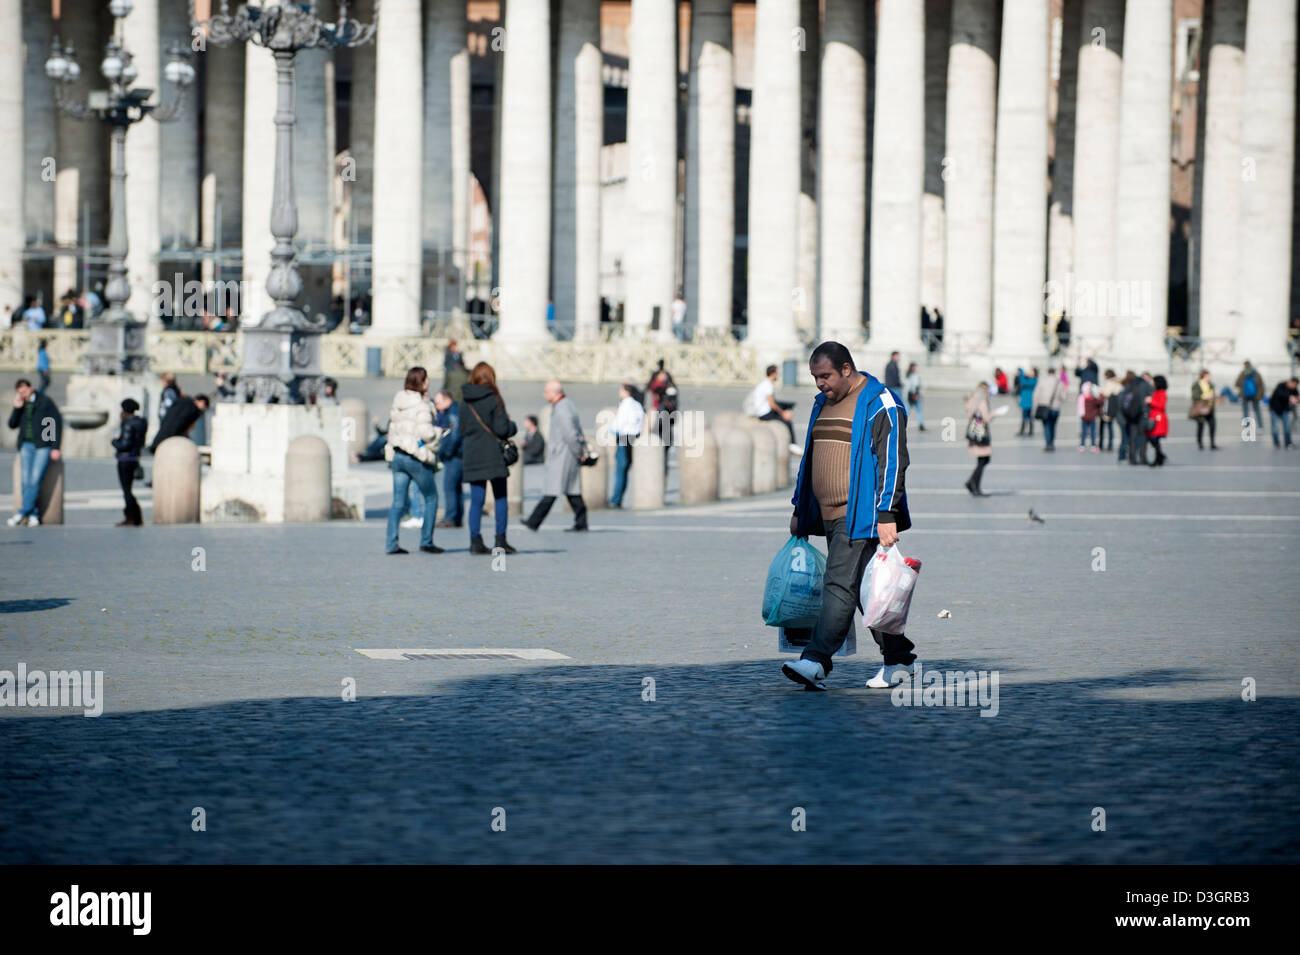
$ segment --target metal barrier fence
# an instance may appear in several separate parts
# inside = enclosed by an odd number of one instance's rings
[[[586,342],[573,341],[507,342],[475,338],[453,324],[439,337],[375,338],[338,332],[321,336],[323,373],[337,378],[366,377],[372,349],[379,349],[382,374],[398,378],[413,364],[440,370],[447,340],[454,337],[460,344],[467,366],[488,360],[502,379],[543,380],[550,378],[594,383],[647,380],[661,358],[679,385],[752,385],[763,376],[757,350],[733,341],[687,342],[636,337]],[[237,371],[241,364],[242,335],[237,332],[165,331],[148,333],[147,342],[153,370],[185,374],[206,374]],[[89,347],[90,333],[86,330],[40,330],[13,329],[0,332],[0,370],[34,372],[39,342],[45,339],[52,372],[81,372],[81,357]]]

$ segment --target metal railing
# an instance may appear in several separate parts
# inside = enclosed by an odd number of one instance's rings
[[[1210,337],[1190,336],[1171,333],[1166,335],[1164,344],[1169,358],[1168,371],[1172,373],[1198,370],[1209,362],[1234,360],[1235,340],[1227,337]]]

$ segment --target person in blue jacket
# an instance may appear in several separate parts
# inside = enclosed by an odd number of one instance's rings
[[[786,677],[813,690],[825,690],[823,681],[832,669],[832,657],[846,639],[859,598],[862,575],[879,546],[891,547],[911,524],[903,479],[909,462],[906,441],[907,414],[898,395],[869,374],[858,371],[847,347],[829,340],[814,348],[808,366],[820,393],[813,404],[794,496],[790,532],[794,537],[824,536],[828,539],[822,609],[808,645],[798,660],[782,666]],[[883,664],[866,686],[885,689],[915,674],[914,644],[902,634],[890,634],[872,628],[872,635],[883,655]]]
[[[1033,404],[1033,394],[1037,385],[1039,373],[1037,367],[1033,367],[1031,372],[1027,374],[1021,369],[1017,375],[1018,397],[1022,418],[1019,436],[1033,436],[1034,409]]]

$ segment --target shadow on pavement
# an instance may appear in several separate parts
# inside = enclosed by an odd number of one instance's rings
[[[549,666],[430,684],[428,696],[367,697],[363,679],[354,704],[326,698],[262,700],[100,717],[12,718],[0,722],[0,803],[5,821],[0,860],[7,863],[413,863],[417,862],[840,863],[1294,863],[1300,857],[1298,699],[1240,700],[1230,680],[1213,701],[1117,701],[1099,694],[1124,687],[1169,687],[1195,678],[1178,670],[1137,672],[1124,679],[1023,683],[1003,672],[996,718],[980,717],[978,707],[895,708],[887,692],[862,688],[871,665],[858,660],[836,668],[830,694],[805,693],[781,678],[777,660],[697,666]],[[205,809],[207,831],[191,832],[191,810]],[[1092,831],[1093,808],[1106,809],[1107,832]],[[806,810],[807,831],[791,831],[793,808]],[[495,807],[506,810],[506,832],[490,830]],[[927,668],[975,669],[984,665],[947,661]],[[654,702],[643,700],[647,677],[654,679]]]

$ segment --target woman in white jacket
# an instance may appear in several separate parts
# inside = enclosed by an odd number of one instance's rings
[[[443,432],[434,425],[432,406],[427,396],[428,378],[425,368],[415,366],[407,372],[403,390],[397,393],[392,403],[385,453],[393,473],[393,497],[387,524],[386,553],[391,554],[405,554],[409,552],[399,546],[398,535],[401,518],[406,506],[410,483],[414,482],[424,500],[424,512],[421,529],[420,550],[427,553],[442,553],[443,549],[433,545],[433,532],[438,501],[437,482],[435,476],[438,465],[437,448]]]

